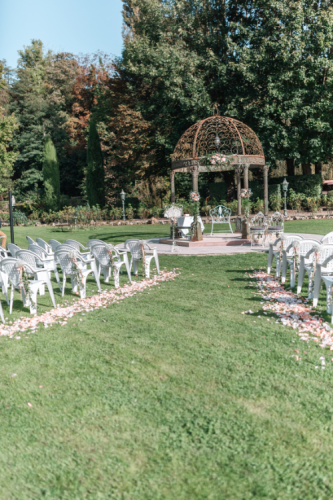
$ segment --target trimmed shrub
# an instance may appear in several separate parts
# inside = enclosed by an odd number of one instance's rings
[[[316,197],[321,196],[322,188],[322,178],[321,174],[313,174],[309,175],[303,175],[269,178],[269,185],[274,184],[281,184],[285,177],[289,184],[289,189],[293,189],[297,193],[301,193],[308,197]]]

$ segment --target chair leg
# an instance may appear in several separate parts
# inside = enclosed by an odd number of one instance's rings
[[[127,271],[129,281],[131,282],[131,272],[128,260],[128,258],[127,254],[124,254],[123,257],[123,262],[125,262],[125,266]]]
[[[267,273],[270,274],[271,270],[272,263],[273,259],[273,245],[270,245],[269,250],[268,258]]]
[[[50,295],[52,303],[54,307],[55,309],[56,307],[56,306],[54,294],[51,282],[49,278],[47,278],[46,282]]]
[[[85,299],[86,297],[86,284],[87,276],[85,276],[83,277],[83,281],[82,285],[84,286],[79,286],[79,290],[80,296],[81,299]]]
[[[63,278],[62,293],[62,297],[64,297],[65,288],[66,284],[66,274],[63,274]]]
[[[233,232],[232,227],[230,222],[229,220],[229,225],[231,233],[233,234]]]
[[[301,261],[298,276],[297,290],[297,294],[298,296],[301,292],[305,274],[304,260],[302,257]]]
[[[281,279],[281,283],[284,283],[286,279],[287,269],[287,259],[285,251],[283,252],[282,261],[282,270]]]
[[[138,275],[138,260],[134,259],[133,260],[133,270],[135,275]]]
[[[150,258],[146,258],[145,261],[145,277],[149,279],[150,277],[150,264],[152,259]]]
[[[155,249],[154,254],[154,258],[158,274],[160,274],[159,261],[157,252]]]
[[[5,324],[5,321],[3,311],[1,301],[0,304],[0,315],[2,323]]]
[[[12,284],[11,289],[10,305],[10,314],[12,314],[13,305],[14,295],[14,287]]]
[[[321,275],[321,269],[317,269],[319,268],[317,266],[314,279],[314,283],[313,302],[313,307],[316,307],[318,303],[319,296],[321,287],[321,280],[322,282]]]
[[[60,291],[61,293],[62,291],[62,289],[60,281],[59,275],[56,264],[54,270],[54,271],[57,283],[59,287]]]

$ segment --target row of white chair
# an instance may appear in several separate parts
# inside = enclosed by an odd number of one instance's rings
[[[22,249],[16,245],[9,243],[6,257],[0,256],[0,285],[12,313],[14,293],[15,289],[20,289],[22,296],[23,304],[30,307],[30,312],[35,315],[37,311],[37,292],[44,296],[46,284],[54,307],[56,306],[51,280],[51,272],[55,273],[56,280],[63,297],[67,278],[71,279],[73,293],[80,293],[81,299],[86,297],[86,281],[89,274],[93,274],[100,292],[100,274],[103,273],[105,282],[109,282],[113,270],[115,288],[119,287],[119,273],[124,265],[131,283],[131,268],[137,274],[139,261],[142,259],[146,278],[150,276],[150,261],[155,260],[157,270],[159,274],[159,264],[157,250],[149,245],[146,241],[130,239],[125,242],[123,249],[96,239],[89,240],[86,247],[75,240],[67,240],[64,244],[52,239],[48,243],[38,237],[35,241],[27,236],[29,246],[28,250]],[[25,283],[29,290],[22,289],[22,272],[34,277]],[[60,265],[63,275],[63,281],[61,286],[57,265]],[[0,317],[4,323],[2,308],[0,302]],[[8,299],[8,290],[9,286],[11,290],[10,299]],[[129,263],[127,252],[131,253],[131,259]]]
[[[306,272],[308,276],[308,299],[313,299],[313,307],[317,306],[322,283],[326,285],[326,309],[329,314],[332,314],[332,322],[333,320],[332,294],[333,278],[333,231],[326,235],[319,241],[312,239],[305,239],[300,236],[289,236],[285,239],[279,238],[274,242],[270,244],[268,260],[268,265],[267,272],[270,273],[274,257],[276,261],[276,277],[279,277],[281,271],[281,282],[284,283],[286,279],[288,267],[290,268],[290,286],[294,287],[296,283],[296,273],[298,270],[297,294],[301,293]],[[295,259],[300,260],[297,264]],[[274,250],[274,247],[281,247]],[[282,262],[282,272],[281,269],[281,260]]]

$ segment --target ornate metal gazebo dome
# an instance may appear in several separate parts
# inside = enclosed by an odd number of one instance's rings
[[[264,191],[265,213],[268,214],[268,165],[265,165],[265,158],[262,146],[259,139],[253,130],[243,123],[236,119],[219,115],[216,103],[214,107],[215,114],[192,125],[180,138],[171,157],[171,170],[170,174],[171,188],[171,201],[175,202],[175,172],[186,172],[192,174],[193,191],[198,191],[198,177],[200,173],[213,171],[218,172],[236,170],[237,181],[238,215],[241,215],[241,173],[244,173],[244,188],[248,190],[248,171],[252,168],[262,168],[264,175]],[[217,155],[217,161],[212,161],[211,155]]]
[[[184,160],[199,160],[207,155],[212,154],[217,152],[216,138],[218,137],[219,143],[219,152],[224,155],[230,156],[235,155],[232,164],[241,164],[245,163],[258,166],[265,165],[265,156],[259,139],[253,130],[243,123],[233,118],[215,115],[198,122],[191,126],[181,137],[176,145],[172,159],[172,169],[181,167]]]

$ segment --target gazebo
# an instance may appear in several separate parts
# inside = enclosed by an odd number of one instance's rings
[[[198,177],[200,172],[219,172],[235,170],[237,175],[238,216],[241,216],[241,173],[244,172],[244,188],[248,188],[248,169],[262,168],[264,176],[264,199],[265,215],[268,215],[268,172],[269,166],[265,164],[265,158],[261,144],[257,136],[251,128],[236,119],[219,115],[216,104],[214,107],[216,114],[192,125],[180,138],[171,157],[172,162],[170,175],[171,181],[171,202],[175,202],[175,172],[182,172],[192,173],[193,191],[198,191]],[[220,161],[214,163],[212,158],[216,153]]]

